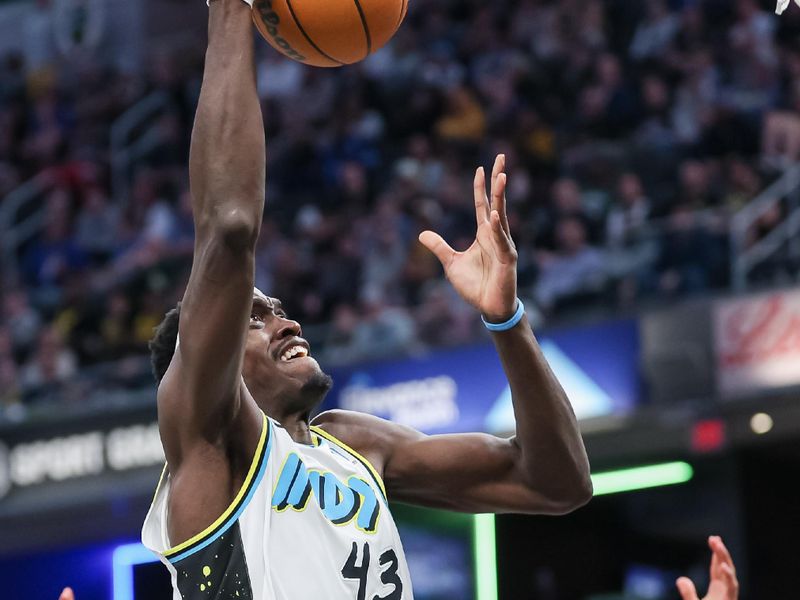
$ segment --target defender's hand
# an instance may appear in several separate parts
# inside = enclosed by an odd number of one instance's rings
[[[711,536],[708,541],[713,554],[710,569],[710,582],[708,593],[703,600],[738,600],[739,586],[732,557],[719,536]],[[698,596],[693,582],[684,576],[677,580],[676,584],[683,600],[698,600]]]
[[[505,191],[506,187],[505,155],[498,155],[494,164],[491,186],[491,204],[486,195],[485,173],[481,166],[476,172],[474,182],[474,199],[477,223],[477,235],[472,245],[465,252],[456,252],[437,234],[431,231],[423,231],[419,237],[420,242],[435,254],[442,264],[447,278],[464,300],[481,312],[489,322],[502,322],[508,320],[516,310],[517,251],[510,235],[506,211]]]
[[[71,588],[67,587],[62,591],[62,592],[59,598],[59,600],[75,600],[74,594]]]

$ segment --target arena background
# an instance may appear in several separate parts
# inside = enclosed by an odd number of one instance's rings
[[[510,400],[501,369],[479,320],[449,289],[435,260],[416,241],[417,232],[431,227],[462,248],[472,234],[471,172],[501,151],[508,156],[510,221],[520,254],[519,284],[543,348],[575,404],[591,459],[597,498],[567,517],[466,516],[397,507],[418,599],[675,599],[674,577],[685,573],[706,589],[709,534],[722,534],[736,561],[744,599],[800,598],[796,477],[800,470],[800,165],[800,8],[775,17],[773,3],[750,0],[412,0],[407,19],[391,45],[357,66],[325,71],[289,62],[259,40],[259,82],[268,138],[268,198],[258,255],[257,285],[282,298],[337,383],[326,404],[367,411],[432,432],[481,430],[511,434]],[[192,230],[187,191],[186,155],[205,51],[206,10],[201,0],[1,0],[0,7],[0,594],[3,599],[55,599],[65,584],[74,587],[79,600],[166,599],[165,574],[135,542],[162,463],[146,344],[154,325],[181,296],[191,258]]]

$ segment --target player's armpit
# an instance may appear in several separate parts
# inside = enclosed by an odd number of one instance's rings
[[[372,461],[383,477],[390,499],[417,505],[468,512],[521,513],[536,514],[564,514],[582,505],[567,489],[563,495],[544,495],[529,485],[522,467],[521,452],[514,439],[505,439],[481,433],[457,434],[428,436],[409,428],[373,416],[346,411],[329,411],[316,418],[315,423],[352,446]]]

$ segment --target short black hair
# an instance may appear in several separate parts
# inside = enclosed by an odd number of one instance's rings
[[[154,330],[154,337],[148,342],[148,347],[150,351],[152,370],[157,383],[160,383],[164,376],[174,355],[176,343],[178,335],[181,304],[179,301],[176,306],[167,312],[164,318],[161,322]]]

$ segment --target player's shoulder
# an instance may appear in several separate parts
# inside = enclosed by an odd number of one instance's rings
[[[362,445],[358,443],[373,438],[392,426],[391,422],[376,416],[353,411],[338,409],[332,409],[318,415],[312,420],[311,425],[317,427],[354,447]]]
[[[391,423],[379,417],[365,413],[341,409],[333,409],[322,412],[312,420],[311,424],[327,431],[330,427],[349,426],[357,426],[374,425],[380,426]]]
[[[392,449],[398,442],[418,437],[423,435],[413,429],[370,414],[340,409],[336,409],[323,412],[313,419],[312,424],[354,448],[360,451],[378,452],[382,454]]]

